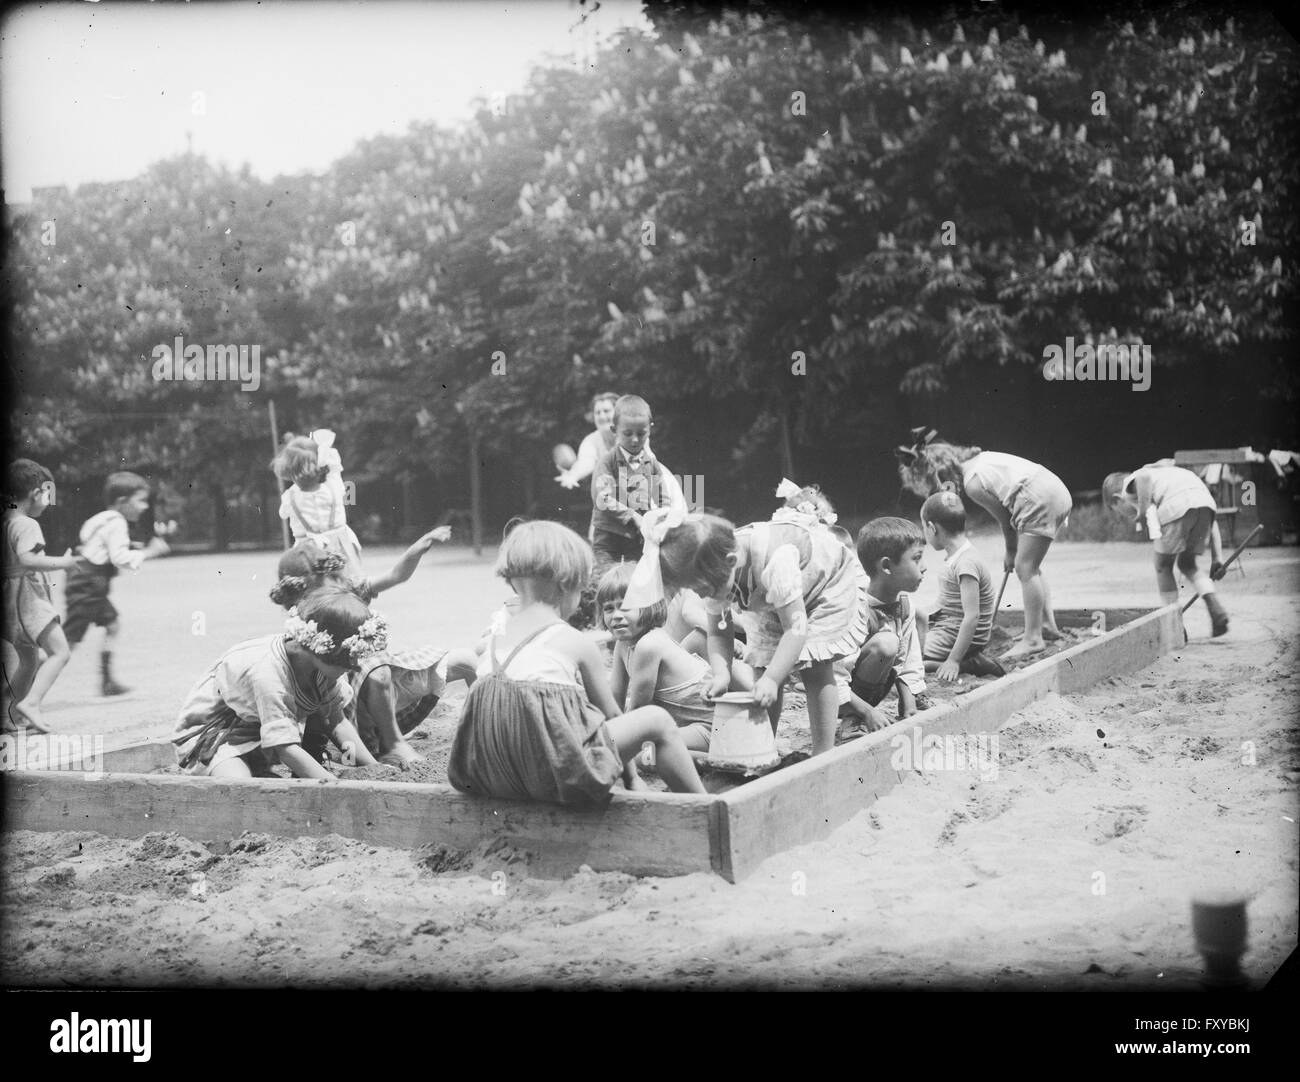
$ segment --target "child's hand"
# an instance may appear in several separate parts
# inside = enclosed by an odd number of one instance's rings
[[[164,539],[159,536],[155,536],[144,546],[146,553],[155,556],[164,556],[170,553],[170,547]]]
[[[730,685],[730,677],[721,675],[715,675],[702,695],[706,701],[712,701],[728,692]]]
[[[957,681],[960,677],[960,664],[949,659],[944,661],[939,667],[936,674],[939,681],[945,683],[951,683]]]
[[[70,547],[61,558],[61,567],[65,570],[71,571],[78,569],[80,562],[80,558],[73,551]]]
[[[1226,570],[1224,564],[1216,560],[1211,562],[1210,573],[1210,577],[1212,581],[1219,581],[1224,577]]]
[[[444,525],[435,528],[427,533],[421,540],[427,538],[433,541],[444,542],[450,540],[452,533],[452,529],[450,525]]]
[[[769,707],[776,702],[779,694],[779,688],[775,681],[765,674],[756,682],[753,692],[753,696],[756,703],[765,708]]]
[[[556,482],[567,489],[576,489],[580,483],[576,480],[569,471],[563,471],[555,478]]]

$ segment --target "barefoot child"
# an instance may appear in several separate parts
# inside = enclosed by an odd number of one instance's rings
[[[1217,638],[1228,631],[1228,616],[1217,596],[1213,582],[1221,576],[1221,539],[1215,518],[1216,502],[1204,482],[1192,472],[1181,467],[1147,465],[1130,474],[1112,473],[1103,482],[1103,496],[1107,506],[1120,511],[1132,519],[1136,531],[1144,520],[1154,545],[1157,582],[1162,604],[1178,602],[1178,590],[1173,571],[1175,564],[1205,602],[1212,621],[1212,635]],[[1211,569],[1208,575],[1198,567],[1198,557],[1209,543],[1211,550]]]
[[[28,727],[48,733],[41,714],[42,700],[69,660],[70,650],[53,602],[47,571],[74,569],[77,559],[70,553],[58,558],[44,554],[44,537],[37,520],[54,499],[54,479],[48,469],[28,459],[18,459],[7,470],[5,489],[3,584],[4,624],[4,670],[9,701],[4,727],[6,732]]]
[[[603,626],[610,630],[616,641],[611,678],[613,695],[628,711],[649,703],[666,709],[678,726],[688,749],[698,751],[709,750],[714,706],[703,697],[712,681],[712,668],[706,659],[687,651],[667,633],[665,626],[669,604],[662,600],[650,606],[629,611],[621,609],[635,565],[625,564],[611,569],[601,580],[596,596],[597,616]],[[734,661],[730,690],[753,690],[752,674],[743,662]]]
[[[301,608],[290,609],[284,632],[243,642],[229,649],[193,687],[178,719],[173,740],[180,748],[180,764],[188,773],[227,778],[268,777],[275,761],[287,766],[296,777],[333,781],[335,776],[302,748],[302,737],[309,718],[319,713],[336,742],[361,766],[377,764],[346,716],[351,694],[342,676],[356,671],[369,656],[386,649],[386,624],[351,589],[329,586],[304,599]]]
[[[454,651],[425,647],[412,650],[378,652],[365,659],[350,675],[358,729],[364,743],[380,762],[405,769],[421,759],[404,737],[432,713],[449,680],[468,678],[472,683],[475,660],[471,651]],[[324,587],[352,589],[367,604],[383,590],[409,580],[421,558],[435,541],[448,540],[450,527],[439,527],[415,541],[388,574],[354,583],[343,575],[343,559],[311,540],[301,541],[281,557],[278,568],[279,579],[269,592],[272,601],[288,610]],[[304,738],[304,745],[318,760],[323,753],[327,735],[313,724]]]
[[[929,546],[946,554],[945,567],[939,582],[939,610],[929,621],[923,648],[925,671],[936,673],[940,682],[955,682],[961,672],[982,676],[1003,676],[1005,671],[999,663],[982,653],[991,636],[996,598],[992,576],[965,534],[966,514],[960,498],[952,491],[940,491],[928,497],[921,509],[922,529]]]
[[[310,437],[292,437],[270,465],[278,479],[289,486],[282,494],[279,517],[288,520],[294,540],[311,539],[344,558],[347,576],[357,582],[362,578],[360,543],[347,522],[345,494],[340,456],[334,446],[335,433],[327,428],[311,432]]]
[[[137,521],[149,507],[150,488],[148,482],[136,473],[123,471],[110,474],[105,485],[104,498],[108,508],[84,522],[79,535],[80,560],[67,579],[65,633],[72,648],[79,644],[91,625],[105,627],[105,638],[101,653],[101,696],[124,695],[129,689],[117,683],[112,674],[112,650],[120,631],[119,614],[109,599],[110,582],[122,567],[137,572],[144,560],[166,555],[170,548],[160,537],[153,537],[143,549],[132,549],[128,523]]]
[[[891,720],[876,708],[893,689],[898,693],[898,719],[909,717],[928,706],[912,593],[919,587],[923,577],[924,540],[920,530],[912,521],[896,517],[880,517],[864,525],[857,539],[857,555],[868,577],[868,639],[852,664],[851,689],[855,699],[873,710],[870,714],[859,707],[858,712],[866,715],[868,731],[877,728]]]
[[[683,739],[668,712],[657,706],[645,706],[623,714],[614,698],[596,644],[566,623],[591,575],[592,552],[581,537],[555,522],[534,521],[520,524],[506,536],[499,553],[496,569],[518,595],[520,604],[501,632],[492,636],[465,704],[447,769],[450,783],[463,792],[503,799],[528,799],[564,803],[603,803],[621,774],[633,788],[641,784],[632,761],[644,742],[653,742],[659,774],[674,792],[705,792]]]
[[[783,684],[790,673],[798,670],[806,690],[814,756],[833,748],[838,726],[838,698],[832,666],[837,657],[856,656],[867,638],[866,581],[857,562],[823,526],[797,522],[758,522],[738,529],[724,519],[708,514],[688,514],[674,527],[671,513],[653,511],[646,521],[647,550],[646,571],[669,590],[692,588],[704,597],[708,619],[708,647],[713,674],[708,699],[724,694],[731,685],[734,644],[732,604],[758,616],[759,628],[750,636],[748,658],[755,670],[754,701],[767,708],[774,732],[780,717]],[[640,591],[629,590],[624,607],[643,605]]]
[[[945,487],[972,500],[989,512],[1001,526],[1005,542],[1004,571],[1015,571],[1021,585],[1025,609],[1025,628],[1022,640],[1004,655],[1008,659],[1031,655],[1045,649],[1045,640],[1060,638],[1041,564],[1054,538],[1067,519],[1073,504],[1069,492],[1059,478],[1041,465],[1013,455],[933,441],[934,431],[914,430],[917,439],[911,447],[898,447],[902,485],[923,498]]]

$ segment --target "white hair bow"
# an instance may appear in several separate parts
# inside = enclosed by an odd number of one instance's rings
[[[623,611],[633,611],[651,606],[665,598],[659,556],[660,547],[667,531],[681,525],[685,517],[685,509],[681,505],[673,504],[649,511],[640,519],[639,524],[644,537],[643,553],[634,570],[621,606]]]
[[[787,478],[782,478],[781,482],[776,489],[775,494],[777,498],[784,499],[797,495],[802,491],[802,487]]]
[[[334,447],[335,431],[327,429],[319,429],[310,433],[310,437],[318,446],[318,464],[322,467],[341,470],[341,458],[338,451]]]

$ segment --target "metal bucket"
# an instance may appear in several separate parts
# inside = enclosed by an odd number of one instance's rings
[[[756,704],[750,692],[731,692],[715,699],[713,726],[708,759],[710,765],[756,769],[775,765],[779,760],[774,734],[771,728],[766,708]]]

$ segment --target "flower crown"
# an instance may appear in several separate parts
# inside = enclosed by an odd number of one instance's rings
[[[381,614],[374,613],[360,625],[355,634],[347,638],[337,647],[330,632],[321,630],[314,620],[305,621],[298,615],[298,610],[296,606],[290,609],[285,625],[285,634],[288,641],[294,642],[316,655],[328,658],[342,651],[355,663],[387,649],[387,622]]]
[[[810,516],[828,527],[837,523],[838,515],[834,512],[820,509],[812,500],[804,499],[792,508],[799,513]],[[788,500],[799,495],[804,491],[804,487],[798,485],[788,479],[783,478],[775,493],[777,497]],[[820,492],[818,486],[808,486]]]

